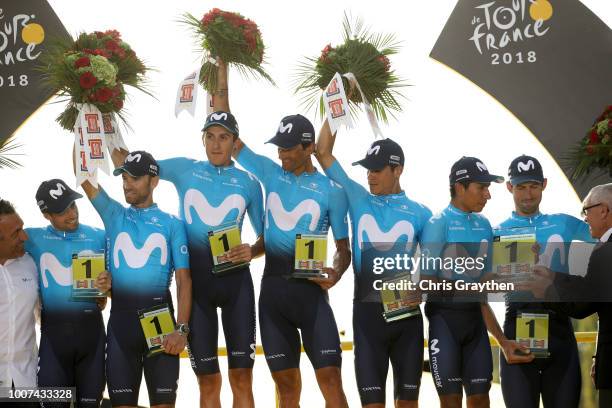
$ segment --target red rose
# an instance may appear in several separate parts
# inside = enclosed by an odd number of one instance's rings
[[[593,146],[589,145],[587,145],[586,148],[586,153],[589,155],[593,155],[595,152],[595,150]]]
[[[80,86],[84,89],[89,89],[93,88],[96,84],[98,80],[97,79],[91,72],[84,72],[84,73],[80,75],[79,82]]]
[[[599,142],[599,136],[595,130],[594,130],[590,133],[589,137],[589,141],[591,144],[595,144]]]
[[[103,87],[98,90],[97,91],[95,95],[97,100],[102,103],[106,103],[107,102],[112,98],[113,94],[112,90],[107,87]]]
[[[89,57],[84,56],[76,60],[74,64],[75,68],[80,68],[90,66],[90,61]]]
[[[115,99],[113,102],[113,104],[117,110],[118,110],[122,109],[123,105],[123,100],[119,99]]]
[[[104,35],[109,36],[116,40],[119,40],[121,36],[119,32],[116,30],[108,30],[104,32]]]
[[[105,48],[110,51],[113,52],[117,50],[117,48],[120,48],[117,42],[113,40],[109,40],[105,42]]]
[[[108,51],[101,49],[96,49],[92,51],[92,54],[105,57],[106,58],[110,58],[110,54]]]

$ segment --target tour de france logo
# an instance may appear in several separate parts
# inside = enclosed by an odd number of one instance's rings
[[[477,52],[481,55],[488,56],[490,65],[503,65],[536,63],[538,56],[536,50],[532,48],[535,40],[546,35],[550,28],[550,22],[553,16],[553,7],[550,0],[506,0],[504,1],[490,1],[474,7],[475,13],[471,20],[473,31],[472,35],[469,39],[474,45]],[[525,44],[525,47],[520,47],[519,44]]]
[[[1,71],[3,67],[19,66],[21,64],[26,64],[37,59],[41,53],[40,45],[45,41],[45,31],[42,25],[36,22],[36,16],[33,14],[26,14],[20,13],[12,15],[6,14],[4,9],[0,8],[0,87],[13,87],[18,86],[23,87],[28,86],[29,82],[27,73],[20,73],[8,75],[2,75]]]

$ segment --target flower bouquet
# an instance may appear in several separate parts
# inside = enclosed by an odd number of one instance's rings
[[[587,175],[597,168],[608,172],[612,178],[612,105],[609,105],[599,117],[595,121],[586,134],[570,153],[569,162],[569,166],[572,172],[570,177],[575,180]]]
[[[363,26],[363,22],[359,19],[352,25],[346,15],[343,24],[344,42],[336,47],[329,44],[323,49],[320,56],[313,58],[309,57],[298,66],[296,77],[296,93],[303,93],[302,104],[308,109],[316,108],[318,104],[318,111],[324,118],[325,110],[321,91],[326,88],[332,78],[337,72],[343,75],[351,72],[356,79],[362,92],[355,90],[349,80],[343,76],[344,89],[351,90],[347,94],[352,113],[355,113],[359,103],[363,102],[363,96],[370,103],[377,118],[387,122],[390,111],[401,112],[401,106],[398,101],[401,95],[396,88],[408,86],[394,74],[388,57],[398,53],[398,43],[393,35],[386,35],[371,33]]]
[[[265,47],[258,26],[252,21],[237,13],[224,11],[214,7],[200,20],[187,12],[183,17],[182,22],[192,27],[194,36],[197,40],[197,44],[206,54],[201,68],[199,81],[207,91],[214,92],[217,87],[217,67],[215,57],[219,57],[226,63],[235,67],[244,75],[261,76],[274,85],[273,81],[263,67]]]
[[[125,97],[125,84],[150,94],[145,87],[145,73],[149,70],[127,43],[122,40],[120,33],[114,30],[103,32],[81,33],[75,41],[55,43],[43,59],[43,64],[40,68],[48,85],[62,96],[68,96],[68,106],[56,119],[64,129],[72,131],[78,116],[78,104],[92,104],[103,113],[116,113],[123,119],[122,113]]]

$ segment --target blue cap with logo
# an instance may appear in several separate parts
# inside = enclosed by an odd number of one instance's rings
[[[496,175],[490,174],[487,168],[481,160],[477,158],[464,156],[453,164],[449,177],[449,181],[451,186],[458,182],[463,182],[492,183],[490,182],[501,183],[504,181],[504,177]]]
[[[389,165],[391,166],[404,165],[404,154],[400,145],[394,141],[388,138],[382,140],[378,140],[373,143],[368,150],[365,158],[355,162],[351,165],[360,165],[369,170],[380,170]]]
[[[288,149],[303,143],[311,143],[315,141],[315,132],[314,127],[310,121],[305,117],[299,114],[284,117],[281,121],[275,136],[265,143],[271,143],[281,148]]]
[[[128,154],[124,160],[124,164],[113,171],[113,175],[117,176],[125,172],[126,173],[133,177],[138,177],[146,175],[155,176],[159,176],[159,167],[157,162],[150,153],[143,151],[133,151]]]
[[[220,126],[224,128],[236,136],[239,136],[239,128],[236,120],[233,114],[229,112],[220,111],[216,111],[208,115],[204,126],[202,132],[212,126]]]
[[[544,181],[543,169],[539,161],[534,157],[525,155],[521,155],[512,161],[508,169],[508,174],[509,180],[512,185],[518,185],[527,182],[532,182],[543,183]]]
[[[40,210],[43,212],[54,214],[62,214],[75,200],[83,197],[81,194],[73,190],[61,179],[50,179],[42,182],[37,191],[35,197]]]

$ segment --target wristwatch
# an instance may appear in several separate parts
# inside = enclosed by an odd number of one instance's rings
[[[177,324],[175,328],[179,333],[181,335],[186,336],[189,334],[190,330],[190,329],[187,323],[179,323],[181,324]]]

